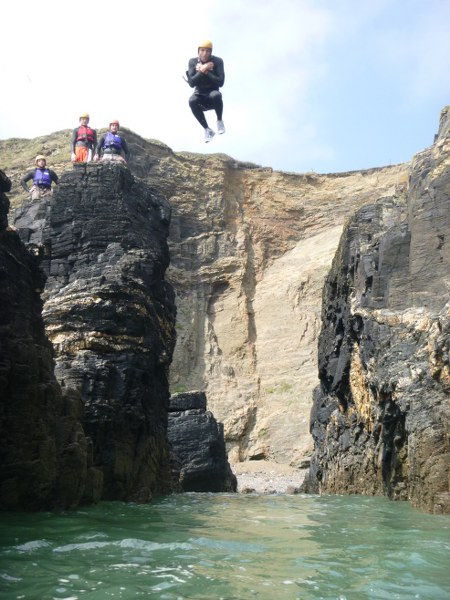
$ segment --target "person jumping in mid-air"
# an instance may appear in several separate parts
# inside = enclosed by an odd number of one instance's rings
[[[222,95],[218,88],[223,86],[225,81],[224,64],[222,59],[212,55],[212,42],[208,40],[201,42],[198,48],[198,56],[190,59],[188,65],[187,78],[189,85],[196,89],[189,99],[189,104],[193,114],[205,131],[205,142],[207,143],[211,141],[215,133],[208,125],[203,111],[214,109],[217,117],[217,131],[220,135],[225,133],[225,127],[222,119],[223,109],[223,102]]]

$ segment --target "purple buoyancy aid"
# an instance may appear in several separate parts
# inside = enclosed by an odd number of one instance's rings
[[[38,168],[35,173],[33,180],[34,185],[39,187],[43,187],[50,188],[52,182],[50,173],[47,168],[42,169]]]
[[[122,140],[120,136],[111,132],[107,132],[103,145],[103,150],[112,150],[118,153],[120,153],[123,147],[122,144]]]

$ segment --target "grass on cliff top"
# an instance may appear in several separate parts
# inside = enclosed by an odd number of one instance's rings
[[[12,188],[8,195],[13,208],[18,207],[29,195],[22,189],[20,182],[24,175],[35,167],[35,157],[40,154],[47,156],[47,165],[59,174],[70,164],[70,146],[71,130],[62,130],[51,134],[31,139],[21,138],[13,138],[6,140],[0,140],[0,168],[5,171],[12,181]]]
[[[7,169],[24,168],[31,169],[34,165],[35,158],[38,154],[42,154],[46,156],[50,167],[56,162],[70,161],[70,142],[71,130],[63,130],[52,134],[32,139],[20,138],[13,138],[6,140],[0,140],[1,168]]]
[[[35,167],[35,157],[40,154],[46,156],[47,166],[55,171],[59,176],[65,170],[71,167],[70,154],[70,145],[73,128],[63,130],[46,135],[31,139],[23,138],[12,138],[5,140],[0,140],[0,168],[5,171],[12,181],[12,188],[8,195],[13,209],[17,207],[29,196],[19,184],[24,175]],[[138,156],[145,153],[158,157],[167,156],[173,154],[171,149],[163,143],[156,140],[147,140],[123,127],[124,136],[130,147],[132,155]],[[98,139],[108,129],[97,129]]]

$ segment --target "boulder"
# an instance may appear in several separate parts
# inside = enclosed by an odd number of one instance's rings
[[[174,394],[170,397],[168,428],[168,436],[171,447],[171,459],[173,476],[178,483],[180,490],[187,492],[235,492],[237,488],[237,480],[228,462],[224,438],[223,424],[217,422],[211,412],[206,409],[206,396],[204,392],[198,391]]]

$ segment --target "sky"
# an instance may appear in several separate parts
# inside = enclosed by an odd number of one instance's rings
[[[176,152],[225,153],[234,159],[289,172],[337,173],[407,162],[418,152],[431,145],[438,130],[441,110],[450,103],[450,0],[218,0],[198,1],[100,0],[48,0],[41,4],[27,0],[8,0],[3,4],[0,43],[2,86],[0,104],[0,139],[31,138],[77,127],[79,114],[89,111],[92,128],[105,128],[112,118],[144,138],[160,140]],[[223,89],[225,134],[205,145],[203,130],[193,116],[187,103],[192,90],[183,79],[189,59],[197,54],[198,44],[207,38],[213,41],[213,53],[224,60],[226,77]],[[205,113],[209,123],[215,129],[215,113]]]

